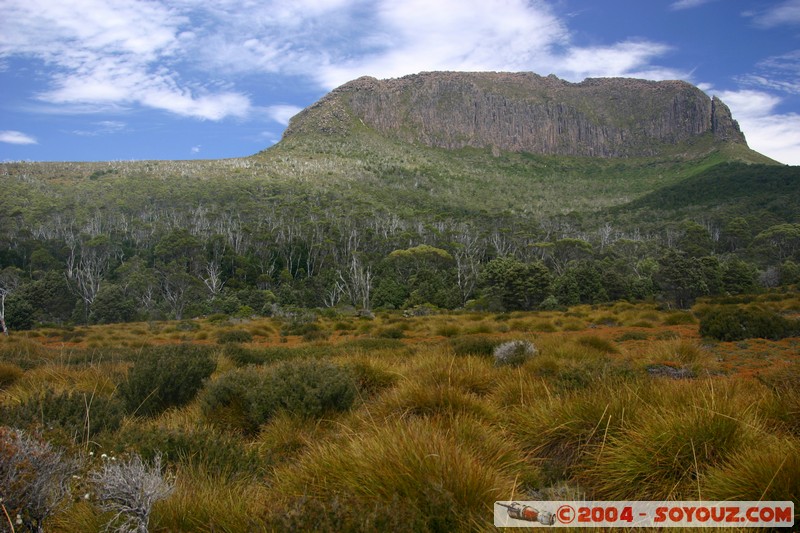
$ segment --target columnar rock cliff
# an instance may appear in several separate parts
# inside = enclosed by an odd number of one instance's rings
[[[746,143],[737,123],[723,102],[682,81],[651,81],[623,78],[600,78],[571,83],[552,76],[543,77],[532,73],[474,73],[432,72],[386,80],[364,77],[341,86],[294,118],[286,132],[287,137],[299,133],[345,134],[354,128],[367,127],[395,139],[449,149],[470,147],[529,152],[537,154],[608,157],[657,156],[675,145],[712,139],[718,143]]]

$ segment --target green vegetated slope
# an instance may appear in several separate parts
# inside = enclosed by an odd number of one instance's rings
[[[663,220],[695,216],[701,212],[707,215],[732,216],[759,213],[781,220],[796,220],[800,214],[800,167],[751,164],[732,162],[717,164],[685,179],[662,187],[633,201],[617,212],[633,212]]]
[[[602,218],[610,207],[627,206],[622,210],[610,211],[624,221],[623,213],[645,209],[648,221],[674,219],[676,215],[692,215],[691,206],[726,205],[729,211],[768,207],[786,221],[797,213],[784,202],[795,202],[797,168],[768,165],[727,164],[725,152],[717,150],[696,156],[611,159],[552,156],[507,152],[494,156],[489,150],[470,148],[450,150],[400,143],[366,131],[343,139],[315,138],[290,139],[253,157],[236,160],[204,161],[76,163],[15,163],[2,165],[2,214],[35,226],[59,213],[82,223],[97,210],[135,215],[158,210],[188,212],[199,208],[235,214],[244,219],[257,215],[268,205],[330,210],[346,216],[384,213],[415,220],[446,219],[478,221],[481,217],[508,216],[532,221],[571,214]],[[745,156],[758,161],[758,154],[750,153]]]

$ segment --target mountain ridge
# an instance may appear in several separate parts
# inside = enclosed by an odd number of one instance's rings
[[[663,155],[677,146],[738,145],[747,148],[746,140],[729,108],[720,100],[683,81],[653,81],[628,78],[589,78],[579,83],[571,83],[552,75],[544,77],[533,73],[426,72],[387,80],[362,77],[340,86],[293,118],[283,136],[284,140],[300,135],[317,134],[333,136],[348,135],[361,126],[398,140],[447,149],[456,149],[468,147],[539,154],[612,158],[617,157],[645,157]]]

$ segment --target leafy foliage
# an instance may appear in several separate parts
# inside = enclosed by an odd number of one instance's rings
[[[204,380],[209,377],[216,367],[216,363],[209,348],[195,345],[184,344],[151,348],[143,352],[129,371],[127,379],[120,387],[120,392],[129,413],[145,416],[153,416],[171,407],[181,406],[192,400],[203,385]]]
[[[65,433],[67,437],[75,441],[85,441],[104,431],[112,432],[119,428],[124,414],[124,406],[117,397],[107,397],[73,391],[65,391],[57,394],[48,388],[41,393],[31,396],[20,404],[0,407],[0,413],[7,424],[17,427],[45,429],[49,431],[57,429]]]
[[[251,368],[239,369],[226,373],[218,379],[208,384],[201,397],[201,405],[205,419],[219,427],[241,431],[247,434],[254,434],[260,425],[266,422],[279,411],[285,411],[300,417],[316,418],[330,412],[344,411],[350,408],[356,397],[356,381],[349,370],[324,361],[306,360],[281,361],[271,368],[261,371]]]
[[[753,338],[779,339],[800,334],[800,321],[788,319],[771,310],[755,306],[742,307],[734,306],[717,306],[705,312],[700,321],[700,334],[709,337],[723,341],[735,341]]]

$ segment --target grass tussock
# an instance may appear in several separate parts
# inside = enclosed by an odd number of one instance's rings
[[[632,384],[621,390],[605,384],[600,384],[594,387],[576,392],[550,395],[506,411],[507,422],[511,432],[526,450],[542,461],[543,468],[551,482],[571,476],[578,466],[601,450],[608,439],[628,427],[641,408],[644,385]]]
[[[243,532],[263,529],[263,524],[257,517],[255,511],[266,496],[264,484],[248,479],[230,479],[218,476],[201,468],[195,467],[182,467],[176,473],[176,485],[174,493],[167,499],[156,504],[150,520],[150,529],[154,531],[187,532]]]
[[[642,405],[634,417],[628,416],[629,424],[610,434],[596,452],[594,464],[589,464],[579,475],[585,486],[590,487],[597,499],[620,500],[635,498],[651,500],[684,499],[702,499],[702,489],[700,481],[712,468],[724,465],[736,454],[756,444],[763,430],[747,404],[747,398],[734,386],[721,386],[708,383],[701,387],[692,386],[679,382],[671,382],[662,386],[649,404]]]
[[[522,496],[507,453],[497,443],[480,445],[476,448],[464,444],[463,440],[475,440],[475,435],[467,434],[456,435],[439,426],[436,420],[415,418],[410,420],[391,421],[370,431],[350,435],[347,440],[336,444],[320,444],[306,454],[298,464],[284,467],[276,471],[274,492],[290,498],[307,497],[326,500],[334,495],[347,501],[367,499],[389,506],[398,499],[415,509],[414,515],[429,530],[463,530],[489,527],[491,520],[491,506],[495,500]]]
[[[703,498],[714,500],[777,501],[800,501],[800,442],[797,438],[783,437],[761,438],[756,444],[744,447],[730,456],[726,462],[709,470],[703,478],[701,488]]]
[[[411,316],[388,310],[368,319],[331,309],[297,317],[242,319],[224,315],[197,320],[65,328],[48,327],[0,339],[0,420],[35,431],[67,453],[86,458],[88,451],[120,457],[135,453],[148,460],[160,453],[177,484],[172,496],[156,505],[150,524],[153,531],[467,531],[491,529],[491,504],[497,499],[633,499],[791,500],[800,505],[800,370],[797,338],[710,342],[700,337],[700,323],[720,307],[763,306],[793,320],[794,293],[727,302],[703,301],[690,313],[663,311],[654,304],[581,305],[570,310],[492,314],[473,312]],[[85,499],[82,480],[75,480],[75,497],[47,522],[53,531],[101,531],[110,517]],[[536,353],[510,365],[494,365],[496,347],[520,339],[535,342]],[[84,401],[93,398],[88,428]],[[158,409],[144,409],[157,395]]]

